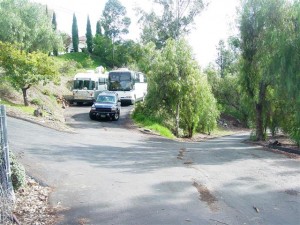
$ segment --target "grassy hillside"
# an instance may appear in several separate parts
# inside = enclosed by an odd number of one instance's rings
[[[101,65],[101,61],[99,57],[94,56],[90,56],[90,55],[86,53],[81,52],[79,53],[69,53],[62,55],[58,56],[58,59],[65,61],[73,61],[78,63],[79,65],[79,67],[86,69],[94,69],[99,66]]]
[[[60,73],[60,84],[55,84],[51,82],[45,85],[41,84],[30,87],[28,91],[28,99],[31,106],[25,107],[21,90],[15,90],[11,85],[11,84],[3,80],[0,83],[0,104],[6,105],[8,114],[18,117],[24,117],[27,119],[33,118],[35,120],[39,119],[44,123],[51,121],[51,123],[59,122],[60,123],[64,123],[64,109],[65,105],[62,101],[63,96],[71,95],[70,87],[73,81],[73,77],[77,72],[89,69],[94,69],[101,65],[100,60],[96,57],[92,57],[86,53],[69,53],[54,58]],[[34,118],[34,111],[37,109],[41,110],[42,114],[39,118]],[[5,71],[0,71],[1,74]]]

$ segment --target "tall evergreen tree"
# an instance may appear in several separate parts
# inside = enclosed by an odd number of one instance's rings
[[[79,41],[78,28],[77,21],[75,13],[73,15],[72,31],[72,40],[74,52],[78,52]]]
[[[56,18],[56,14],[57,13],[53,12],[52,22],[53,30],[56,31],[57,29],[57,23]]]
[[[86,36],[86,39],[87,49],[89,53],[92,53],[93,49],[93,39],[91,27],[89,16],[87,18]]]
[[[100,19],[98,22],[97,20],[96,29],[96,35],[100,35],[101,37],[102,33],[101,22]]]
[[[52,21],[52,26],[55,33],[57,31],[57,27],[56,14],[57,13],[53,12]],[[56,46],[54,46],[53,49],[53,55],[58,56],[58,50]]]

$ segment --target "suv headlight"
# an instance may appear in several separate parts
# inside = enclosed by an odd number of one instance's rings
[[[116,106],[112,106],[111,110],[114,111],[118,110],[117,109],[117,107]]]
[[[92,105],[91,110],[93,111],[97,110],[96,109],[95,105]]]

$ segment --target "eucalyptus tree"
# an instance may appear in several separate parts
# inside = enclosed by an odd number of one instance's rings
[[[68,49],[71,43],[72,43],[72,39],[70,35],[68,33],[64,32],[59,32],[62,40],[63,42],[64,51],[67,52],[68,52]]]
[[[168,39],[171,38],[176,39],[183,35],[188,34],[192,27],[193,22],[197,15],[199,15],[205,6],[203,0],[153,0],[153,3],[163,10],[161,14],[159,13],[161,10],[155,11],[147,12],[139,8],[137,10],[140,16],[139,21],[142,27],[142,33],[141,38],[144,43],[153,42],[156,44],[157,48],[163,47]]]
[[[224,40],[220,40],[217,47],[217,57],[216,61],[215,61],[218,67],[219,71],[220,77],[223,78],[228,74],[231,74],[235,72],[233,68],[234,68],[237,58],[237,57],[234,53],[230,48],[232,46],[227,47],[225,44]]]
[[[104,8],[101,19],[101,24],[104,30],[104,35],[109,38],[111,39],[113,48],[112,51],[112,61],[114,61],[114,45],[115,41],[120,40],[121,36],[128,33],[128,29],[130,24],[131,24],[131,20],[130,18],[126,16],[127,12],[125,7],[117,0],[108,0]]]
[[[291,136],[300,147],[300,93],[299,89],[300,85],[300,54],[299,56],[300,48],[300,1],[286,1],[284,10],[282,10],[284,20],[282,20],[282,26],[277,28],[273,33],[271,40],[277,44],[275,59],[273,61],[273,67],[278,71],[279,75],[278,85],[274,94],[277,99],[278,106],[282,106],[277,111],[280,116],[280,124],[284,131],[291,135]]]
[[[72,41],[74,52],[78,52],[79,48],[78,50],[79,46],[79,37],[78,30],[77,19],[75,13],[73,14],[72,29]]]
[[[240,45],[242,57],[241,79],[242,89],[247,97],[249,104],[249,109],[253,114],[253,120],[255,121],[256,139],[261,140],[265,139],[267,125],[266,118],[268,100],[267,96],[271,88],[274,88],[278,79],[278,72],[272,62],[276,54],[277,45],[275,40],[277,32],[283,25],[283,8],[286,1],[282,0],[275,1],[271,0],[244,0],[242,3],[242,9],[239,22],[241,38],[241,43]]]
[[[45,6],[28,0],[2,0],[0,3],[0,40],[5,42],[16,43],[20,44],[19,46],[22,51],[31,52],[35,51],[52,52],[54,45],[58,48],[62,47],[62,42],[59,35],[53,30],[51,19],[45,12]]]

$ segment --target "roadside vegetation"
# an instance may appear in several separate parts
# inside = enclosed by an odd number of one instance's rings
[[[162,14],[136,9],[142,30],[140,43],[122,38],[127,32],[132,19],[127,16],[127,9],[117,0],[108,0],[96,26],[96,34],[92,35],[91,22],[87,16],[86,47],[80,49],[76,14],[73,14],[72,35],[58,31],[55,12],[43,5],[25,0],[5,0],[0,3],[0,43],[1,80],[6,82],[19,93],[22,93],[25,107],[31,105],[40,106],[43,102],[39,99],[28,99],[28,92],[36,86],[52,84],[61,85],[68,76],[74,75],[77,71],[94,68],[101,65],[108,70],[117,67],[127,67],[144,72],[148,77],[149,90],[144,106],[146,110],[138,112],[154,118],[162,118],[160,125],[167,128],[176,136],[192,137],[197,132],[211,133],[226,114],[235,117],[241,125],[249,127],[253,130],[252,137],[256,140],[266,140],[269,130],[273,136],[279,132],[286,132],[299,146],[300,142],[299,86],[298,61],[299,35],[297,30],[300,16],[298,0],[290,1],[284,0],[278,1],[274,5],[272,0],[241,1],[237,25],[240,35],[224,40],[220,40],[218,47],[218,57],[207,68],[201,68],[193,58],[193,51],[184,38],[192,28],[194,20],[206,6],[202,0],[192,1],[181,1],[181,5],[174,1],[155,1],[156,8],[161,8]],[[19,11],[15,13],[15,7],[22,7]]]

